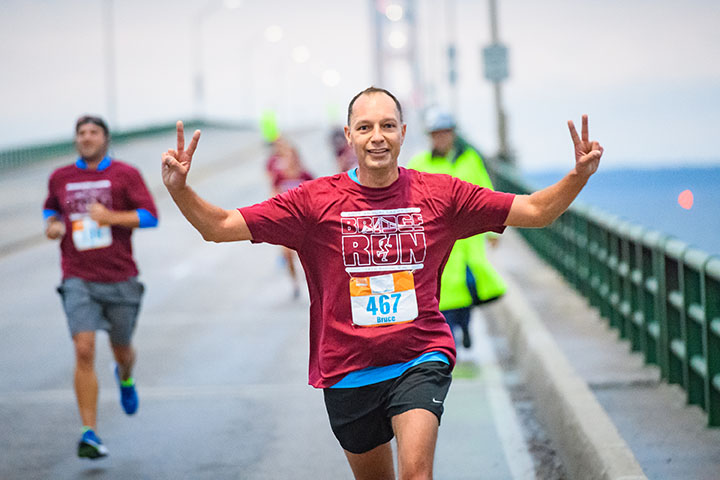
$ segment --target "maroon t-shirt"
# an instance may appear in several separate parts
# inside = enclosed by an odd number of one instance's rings
[[[248,225],[254,241],[283,245],[297,251],[306,275],[310,296],[310,328],[309,383],[318,389],[332,386],[348,373],[372,366],[383,366],[409,361],[427,352],[438,351],[447,355],[452,365],[456,361],[453,336],[438,308],[439,289],[441,273],[455,240],[488,231],[502,232],[514,195],[485,189],[447,175],[431,174],[399,168],[399,179],[386,188],[369,188],[356,183],[345,173],[306,182],[299,187],[255,205],[239,209]],[[351,277],[368,277],[402,271],[413,271],[418,311],[417,318],[411,322],[371,327],[357,325],[353,322],[349,284]]]
[[[110,227],[111,239],[108,246],[79,250],[73,238],[73,222],[86,216],[88,206],[94,201],[101,203],[110,210],[121,211],[144,209],[157,219],[157,211],[153,199],[138,170],[132,166],[113,159],[107,167],[101,170],[90,170],[79,167],[77,163],[56,169],[49,178],[48,195],[43,209],[57,211],[65,223],[66,233],[60,242],[62,274],[63,278],[77,277],[88,281],[103,282],[121,282],[138,275],[138,270],[132,255],[131,237],[133,229],[117,226]]]

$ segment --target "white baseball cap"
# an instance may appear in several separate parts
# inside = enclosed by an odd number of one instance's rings
[[[425,122],[426,130],[429,132],[444,130],[455,130],[456,124],[454,117],[449,112],[435,108],[434,108],[427,111],[425,117]]]

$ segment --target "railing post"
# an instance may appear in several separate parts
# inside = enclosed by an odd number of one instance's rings
[[[668,382],[672,384],[679,384],[687,389],[686,365],[687,361],[686,347],[685,314],[683,291],[683,271],[681,267],[683,254],[689,245],[679,240],[672,238],[666,242],[664,260],[666,308],[666,329],[667,335],[666,353],[668,360]]]
[[[568,284],[574,285],[574,235],[572,231],[572,226],[573,220],[571,212],[565,211],[556,222],[558,225],[555,231],[557,240],[555,247],[555,255],[559,267]]]
[[[707,350],[707,369],[705,393],[705,403],[708,416],[708,425],[713,426],[720,426],[720,257],[711,257],[705,265],[704,280],[704,297],[706,321],[704,327],[703,337]]]
[[[581,205],[577,205],[573,210],[575,218],[576,260],[577,290],[585,297],[589,299],[591,290],[590,287],[590,255],[589,248],[587,208]]]
[[[606,256],[606,252],[603,248],[602,235],[602,228],[599,224],[599,214],[594,210],[590,210],[588,217],[588,243],[589,265],[589,284],[590,296],[589,294],[590,305],[596,307],[602,314],[603,310],[603,303],[604,299],[602,290],[603,282],[603,267]]]
[[[645,230],[642,226],[629,224],[625,241],[626,245],[626,250],[628,271],[626,280],[627,310],[627,316],[628,336],[631,343],[631,347],[633,351],[641,351],[647,360],[647,346],[643,332],[645,327],[645,321],[642,309],[642,295],[643,281],[641,256],[642,252],[641,244],[643,234]]]
[[[613,313],[615,318],[615,322],[619,331],[621,338],[626,338],[631,341],[631,348],[635,350],[634,346],[632,342],[630,327],[630,300],[631,294],[629,282],[630,262],[628,241],[630,225],[628,222],[619,220],[615,225],[613,229],[612,248],[615,259],[615,266],[613,270],[612,294],[614,297],[614,304]]]
[[[709,258],[708,253],[692,248],[685,251],[682,259],[684,312],[685,349],[686,353],[685,373],[688,404],[700,405],[705,410],[705,389],[707,373],[706,345],[704,335],[706,321],[704,295],[704,273],[705,265]]]
[[[600,283],[598,292],[600,301],[600,312],[602,316],[609,320],[612,327],[618,327],[614,320],[613,309],[614,309],[612,293],[613,269],[616,263],[616,259],[611,248],[612,236],[611,230],[615,217],[609,215],[604,213],[597,212],[598,218],[598,228],[597,232],[599,236],[598,266],[600,273]]]
[[[663,378],[667,379],[668,375],[667,342],[667,330],[664,261],[664,250],[668,237],[656,231],[649,231],[642,236],[641,259],[643,275],[643,288],[642,309],[645,326],[644,334],[647,347],[646,362],[658,364]]]

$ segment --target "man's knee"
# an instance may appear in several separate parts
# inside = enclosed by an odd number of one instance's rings
[[[92,368],[94,363],[95,351],[95,339],[94,332],[80,332],[73,337],[74,344],[75,348],[76,360],[79,367]]]
[[[128,366],[134,362],[134,350],[131,345],[111,345],[116,361],[120,364],[124,366]]]

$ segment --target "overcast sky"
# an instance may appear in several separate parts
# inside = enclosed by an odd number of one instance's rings
[[[1,0],[0,5],[0,83],[0,148],[69,137],[76,116],[90,111],[112,118],[116,130],[192,117],[197,111],[193,85],[196,60],[200,55],[206,95],[200,110],[210,118],[255,121],[263,109],[276,108],[283,128],[341,122],[351,95],[376,81],[375,44],[368,0],[331,1],[246,0],[236,9],[225,8],[222,0],[114,0],[115,73],[114,115],[108,101],[106,23],[102,8],[110,0]],[[610,165],[657,165],[720,162],[715,142],[720,125],[720,2],[713,0],[499,0],[500,39],[510,48],[510,77],[503,88],[510,141],[522,167],[534,169],[567,167],[572,155],[565,121],[589,113],[592,135],[606,146],[605,162]],[[399,90],[409,109],[421,100],[435,100],[451,109],[453,101],[448,88],[445,52],[449,34],[457,40],[458,68],[457,112],[463,132],[483,150],[493,154],[497,146],[492,88],[482,75],[480,49],[491,41],[486,0],[454,0],[454,15],[449,15],[447,0],[417,0],[418,51],[416,69],[425,93],[405,94],[400,70],[389,68],[385,86]],[[423,130],[417,116],[408,115],[409,129],[418,134]]]

